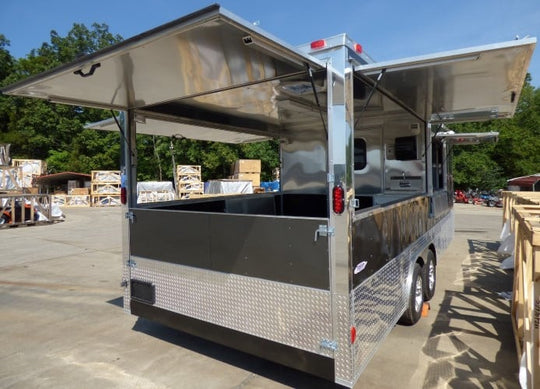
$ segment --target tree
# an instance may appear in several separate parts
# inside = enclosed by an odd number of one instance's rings
[[[94,131],[83,130],[84,124],[110,117],[110,113],[105,111],[51,103],[43,100],[2,96],[0,102],[0,118],[4,119],[0,128],[0,142],[12,144],[11,153],[14,158],[47,159],[50,172],[66,170],[81,172],[88,172],[93,169],[117,169],[119,165],[119,135],[115,133],[98,133]],[[90,53],[120,41],[122,37],[110,33],[106,24],[93,24],[91,30],[81,24],[74,24],[67,36],[62,38],[56,31],[51,31],[50,42],[43,43],[41,47],[33,50],[24,58],[12,60],[8,75],[2,80],[2,84],[6,85],[27,77],[50,69],[63,63],[75,60],[78,56]],[[5,69],[8,63],[0,48],[0,69]],[[7,41],[0,35],[0,47]]]
[[[452,130],[459,132],[481,132],[494,131],[499,132],[499,139],[497,143],[480,144],[475,146],[457,147],[453,149],[453,162],[455,187],[460,189],[475,188],[486,190],[504,188],[507,180],[511,178],[540,172],[540,89],[533,87],[530,83],[531,79],[529,74],[524,84],[514,117],[510,119],[498,120],[477,123],[457,124],[451,126]]]

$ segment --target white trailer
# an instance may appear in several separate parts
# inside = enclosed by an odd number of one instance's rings
[[[382,341],[399,319],[413,325],[420,317],[423,302],[431,298],[435,290],[437,262],[453,236],[452,179],[447,167],[449,136],[441,135],[442,124],[512,117],[536,41],[532,38],[384,63],[374,62],[357,43],[344,34],[294,48],[218,6],[213,5],[113,46],[2,89],[5,94],[42,98],[54,102],[123,111],[123,119],[125,219],[124,228],[124,304],[129,312],[178,329],[352,387]],[[280,139],[281,177],[280,192],[137,204],[136,199],[136,132],[235,143]]]

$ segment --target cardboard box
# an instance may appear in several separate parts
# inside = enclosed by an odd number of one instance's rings
[[[233,179],[241,180],[252,181],[253,188],[254,187],[259,187],[260,185],[260,174],[258,173],[236,173],[233,175]]]
[[[257,159],[240,159],[235,162],[232,166],[232,174],[243,173],[256,173],[260,174],[261,170],[261,161]]]

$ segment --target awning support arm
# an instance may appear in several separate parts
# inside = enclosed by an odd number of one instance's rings
[[[365,103],[359,113],[361,113],[365,111],[366,110],[373,95],[377,89],[378,85],[384,74],[387,68],[383,68],[379,73],[375,83],[373,84]],[[357,127],[356,126],[359,120],[359,116],[355,121],[353,129]]]
[[[117,116],[115,115],[113,110],[110,110],[112,116],[118,128],[123,139],[123,140],[128,147],[129,152],[132,157],[136,156],[135,155],[132,150],[131,146],[126,137],[125,134],[124,130],[122,126],[119,122]]]
[[[309,77],[315,100],[319,111],[325,134],[326,138],[328,138],[328,134],[327,127],[325,122],[323,113],[317,93],[316,88],[314,81],[313,74],[311,67],[306,62],[306,67]]]

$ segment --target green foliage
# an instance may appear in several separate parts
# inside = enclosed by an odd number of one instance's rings
[[[0,143],[11,143],[11,156],[15,158],[47,159],[49,172],[70,171],[87,173],[94,169],[119,169],[119,135],[115,133],[100,133],[90,130],[83,130],[84,124],[110,117],[110,113],[99,110],[50,103],[45,100],[0,96]],[[6,85],[73,60],[81,55],[90,53],[120,41],[121,37],[110,33],[107,26],[103,24],[93,24],[91,30],[81,24],[74,24],[72,30],[63,38],[54,31],[50,32],[50,43],[45,42],[39,49],[34,49],[24,58],[14,60],[6,49],[9,42],[4,36],[0,36],[0,85]]]
[[[454,182],[457,189],[477,188],[484,190],[492,190],[505,187],[508,179],[540,172],[540,89],[535,88],[530,85],[530,77],[528,77],[522,91],[515,115],[512,119],[497,120],[479,123],[470,123],[450,126],[455,132],[481,132],[494,131],[499,132],[499,139],[497,143],[491,143],[472,146],[454,147],[453,152]]]

